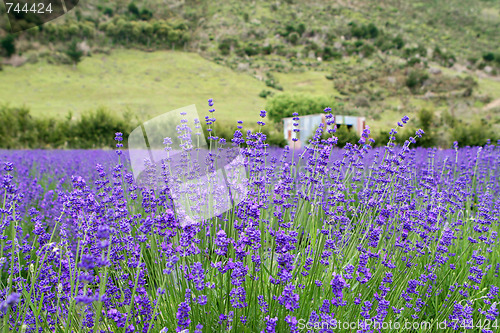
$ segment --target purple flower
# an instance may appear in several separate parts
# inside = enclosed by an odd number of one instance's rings
[[[282,293],[278,298],[279,303],[284,306],[287,310],[292,311],[292,312],[300,307],[299,302],[299,295],[294,293],[295,287],[294,285],[287,285],[284,289]]]
[[[247,307],[246,296],[246,292],[244,288],[240,286],[231,290],[230,295],[229,294],[230,298],[231,305],[235,308],[242,308]]]
[[[13,163],[9,162],[5,162],[4,165],[4,170],[7,172],[13,171],[14,167],[13,168]]]
[[[20,294],[16,292],[14,292],[7,296],[6,300],[1,303],[0,306],[0,310],[1,312],[5,312],[8,308],[10,308],[18,304],[20,298]]]
[[[189,317],[189,313],[191,310],[191,308],[187,302],[183,302],[179,304],[178,310],[176,315],[178,327],[177,328],[177,332],[179,332],[185,329],[188,329],[191,321]]]
[[[260,295],[256,298],[258,299],[258,303],[260,307],[261,312],[266,313],[268,312],[268,304],[269,303],[265,302],[264,297],[263,295]]]
[[[335,298],[336,298],[340,301],[342,300],[343,296],[343,290],[344,288],[348,288],[349,286],[344,279],[340,274],[333,273],[333,277],[330,284]]]
[[[199,323],[199,324],[196,325],[196,329],[195,329],[194,333],[202,333],[203,325]]]
[[[275,329],[277,325],[278,318],[277,317],[271,318],[270,316],[266,316],[265,318],[266,324],[266,328],[265,332],[268,333],[275,333]]]

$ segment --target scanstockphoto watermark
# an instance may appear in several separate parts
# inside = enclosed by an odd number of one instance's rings
[[[483,320],[473,321],[473,319],[444,321],[431,323],[426,321],[415,322],[409,321],[388,321],[380,322],[369,319],[364,321],[354,322],[343,321],[332,319],[330,321],[312,322],[302,319],[298,320],[297,328],[301,331],[314,331],[327,329],[330,330],[343,332],[348,331],[352,331],[364,329],[372,329],[383,332],[385,331],[390,332],[410,331],[435,332],[443,331],[449,328],[460,329],[463,331],[490,330],[497,331],[500,327],[498,320],[491,321],[487,319]]]
[[[204,221],[223,214],[231,209],[246,199],[249,181],[243,157],[239,147],[228,143],[223,139],[216,139],[211,133],[212,145],[208,146],[195,105],[191,105],[162,114],[145,122],[131,132],[128,139],[128,149],[134,177],[139,187],[152,190],[167,189],[173,203],[174,210],[182,227]]]
[[[311,322],[301,318],[298,322],[297,327],[300,331],[322,330],[326,329],[330,330],[345,331],[352,331],[364,329],[373,329],[383,331],[390,331],[417,330],[430,331],[433,326],[432,323],[423,321],[421,322],[412,322],[408,321],[402,322],[395,322],[389,321],[379,322],[368,319],[363,321],[356,322],[342,321],[333,319],[329,321],[315,322]],[[446,324],[444,321],[441,326],[434,326],[438,329],[446,329]]]

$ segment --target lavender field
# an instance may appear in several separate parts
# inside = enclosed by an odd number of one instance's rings
[[[181,224],[167,186],[141,186],[134,179],[121,133],[116,133],[117,151],[1,151],[0,220],[1,239],[0,322],[5,332],[402,332],[498,332],[500,249],[499,231],[500,201],[500,144],[491,142],[482,147],[456,147],[447,150],[412,148],[412,143],[425,134],[419,131],[400,148],[390,141],[385,147],[372,148],[368,128],[357,145],[348,144],[344,149],[337,149],[334,129],[319,128],[306,150],[268,148],[264,134],[236,132],[231,145],[243,154],[249,189],[244,200],[231,209],[201,222]],[[212,132],[213,159],[217,158],[218,137]],[[403,127],[408,119],[404,117],[397,128]]]

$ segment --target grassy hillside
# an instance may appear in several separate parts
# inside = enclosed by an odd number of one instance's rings
[[[259,110],[265,108],[266,100],[258,96],[260,91],[270,89],[275,95],[282,92],[265,86],[264,81],[207,60],[194,53],[174,51],[143,52],[135,50],[116,49],[110,54],[96,54],[83,60],[77,67],[49,64],[45,62],[24,65],[18,68],[6,66],[1,74],[0,87],[0,99],[5,103],[28,106],[34,116],[49,115],[63,117],[70,111],[76,118],[82,113],[104,106],[117,113],[131,112],[142,120],[179,107],[195,103],[201,116],[208,115],[206,99],[212,97],[216,100],[217,118],[221,121],[233,123],[238,120],[256,122]],[[392,126],[402,113],[412,113],[423,107],[433,108],[443,111],[448,110],[451,106],[438,100],[424,99],[418,96],[409,96],[405,99],[396,94],[372,103],[373,107],[354,107],[350,112],[366,115],[371,126],[376,130]],[[327,71],[307,71],[302,73],[274,73],[275,78],[283,85],[283,93],[297,93],[320,96],[331,95],[342,101],[343,96],[334,88],[335,80],[326,79]],[[500,97],[500,82],[489,78],[479,78],[476,90],[478,97],[487,94]],[[487,103],[477,101],[463,110],[463,116],[481,112]],[[450,80],[457,81],[468,75],[449,69],[441,68]],[[467,99],[457,96],[454,104],[472,102],[471,98]],[[388,89],[381,80],[372,90]],[[349,74],[334,71],[335,79],[344,78]],[[357,66],[372,66],[366,60]],[[343,66],[342,61],[337,61],[332,65]],[[360,79],[359,75],[350,80]]]
[[[109,55],[98,54],[84,59],[76,69],[70,66],[52,65],[45,63],[27,64],[19,68],[5,67],[0,82],[0,99],[11,104],[24,104],[30,107],[34,116],[55,115],[62,117],[69,111],[76,116],[83,112],[95,109],[100,106],[105,106],[117,113],[132,112],[143,118],[151,117],[176,108],[191,104],[196,104],[200,115],[206,115],[208,108],[206,100],[211,97],[220,102],[216,104],[217,116],[227,121],[257,121],[258,111],[264,107],[265,101],[257,96],[259,91],[265,87],[264,83],[248,75],[235,72],[228,68],[209,61],[194,53],[160,51],[149,53],[131,50],[115,50]]]

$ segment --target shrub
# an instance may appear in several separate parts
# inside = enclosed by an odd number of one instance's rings
[[[375,146],[373,147],[379,147],[384,146],[388,143],[389,139],[390,136],[388,131],[382,131],[382,130],[377,133],[378,134],[373,134],[373,137],[375,141],[373,145]]]
[[[490,123],[483,119],[476,118],[469,124],[461,123],[457,123],[451,132],[451,137],[453,141],[457,141],[460,146],[477,146],[484,145],[488,139],[492,139],[494,141],[500,139],[500,136],[494,132]]]
[[[293,24],[289,23],[290,24],[286,24],[284,29],[281,28],[279,32],[278,32],[281,36],[286,37],[288,37],[291,33],[296,32],[295,26]]]
[[[283,88],[279,83],[275,77],[269,72],[267,72],[266,75],[267,79],[265,81],[266,86],[282,91],[283,89]]]
[[[440,46],[436,46],[434,49],[433,54],[433,59],[437,61],[443,65],[447,67],[451,67],[456,61],[455,57],[452,53],[448,52],[444,52],[438,47]]]
[[[375,48],[370,44],[365,44],[360,48],[360,52],[362,53],[364,57],[368,58],[369,57],[375,52]]]
[[[299,33],[300,36],[302,36],[306,29],[306,27],[304,23],[299,23],[297,27],[296,32]]]
[[[260,48],[262,54],[267,55],[271,54],[273,51],[273,46],[271,45],[267,45]]]
[[[6,57],[11,57],[16,52],[15,39],[15,35],[11,34],[8,34],[7,36],[0,40],[0,44],[5,52],[5,54],[8,56]]]
[[[300,37],[298,33],[296,32],[291,32],[293,33],[289,34],[287,40],[294,45],[296,45]]]
[[[113,15],[113,9],[109,8],[111,7],[107,7],[105,8],[104,9],[103,14],[109,17],[112,17]]]
[[[477,57],[468,57],[467,60],[471,65],[473,65],[477,63],[478,59]]]
[[[325,46],[323,50],[322,56],[325,61],[332,59],[338,59],[342,58],[342,54],[339,52],[334,50],[333,51],[331,47]]]
[[[405,43],[403,39],[400,35],[395,36],[392,41],[393,42],[397,50],[398,49],[402,49],[404,47]]]
[[[364,41],[360,40],[358,40],[354,42],[354,46],[359,49],[360,47],[364,45]]]
[[[495,55],[491,52],[489,52],[484,54],[483,54],[482,58],[486,61],[489,62],[494,60],[495,59]]]
[[[259,97],[264,98],[268,98],[266,97],[271,96],[274,94],[269,90],[264,90],[266,89],[262,90],[259,94]]]
[[[497,53],[495,56],[495,62],[498,63],[496,64],[500,66],[500,53]]]
[[[379,31],[377,27],[372,23],[369,23],[367,27],[367,34],[369,37],[369,38],[373,39],[379,36]]]
[[[434,113],[432,110],[426,109],[424,108],[419,111],[418,115],[418,119],[420,126],[424,131],[429,130],[432,126],[435,118]]]
[[[137,17],[139,16],[139,10],[135,3],[134,2],[130,2],[127,8],[129,13],[130,13]]]
[[[375,45],[380,51],[385,52],[395,47],[395,45],[392,41],[388,39],[384,36],[379,36],[374,43]]]
[[[405,82],[406,86],[412,90],[413,91],[421,87],[424,81],[428,79],[428,75],[426,72],[419,70],[411,70],[409,73]]]
[[[62,119],[32,117],[28,108],[24,107],[12,107],[4,105],[0,107],[0,148],[16,149],[23,148],[94,148],[115,147],[112,133],[121,132],[127,135],[136,127],[136,123],[127,117],[120,118],[113,115],[109,110],[102,108],[86,113],[78,119],[72,119],[71,114]]]
[[[78,119],[74,125],[74,132],[78,140],[75,140],[75,144],[84,147],[90,147],[94,148],[103,147],[109,147],[113,145],[114,138],[108,134],[118,132],[119,132],[128,127],[124,121],[114,116],[106,108],[98,108],[97,110],[83,114],[79,120]]]
[[[82,57],[83,57],[83,51],[78,48],[77,41],[73,40],[70,44],[68,48],[65,52],[65,53],[71,60],[74,66],[75,66],[80,62]]]
[[[229,55],[231,50],[231,47],[236,47],[238,46],[238,42],[236,39],[232,38],[224,38],[219,44],[218,48],[222,55]]]
[[[248,56],[253,56],[259,54],[260,50],[259,45],[254,43],[248,43],[244,48],[244,53]]]
[[[356,23],[352,22],[350,24],[352,37],[353,36],[360,39],[364,38],[365,39],[374,39],[378,37],[379,35],[379,31],[377,27],[372,23],[365,25],[358,26]]]
[[[418,54],[419,55],[422,57],[425,57],[427,52],[425,48],[421,45],[418,46],[414,48],[405,48],[404,51],[404,56],[408,58]]]
[[[339,125],[334,135],[338,138],[337,145],[337,147],[344,147],[347,143],[356,144],[359,140],[360,138],[358,134],[353,130],[344,125]]]
[[[146,21],[151,19],[153,15],[153,12],[146,8],[143,8],[140,12],[139,16],[141,20],[142,20]]]
[[[413,57],[408,60],[407,61],[407,66],[410,67],[415,66],[413,65],[417,64],[421,62],[421,59],[416,57]]]

